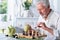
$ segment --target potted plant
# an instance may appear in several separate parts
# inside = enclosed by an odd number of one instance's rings
[[[22,6],[26,9],[24,10],[29,10],[30,7],[32,3],[32,0],[26,0],[23,4]]]
[[[30,7],[32,3],[32,0],[26,0],[22,5],[24,8],[24,17],[28,17]]]

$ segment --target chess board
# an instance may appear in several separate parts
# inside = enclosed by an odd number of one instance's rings
[[[33,39],[35,38],[46,37],[48,36],[45,34],[43,34],[43,35],[38,32],[34,30],[30,30],[27,32],[25,32],[17,34],[18,38],[32,38],[30,39],[34,38]]]

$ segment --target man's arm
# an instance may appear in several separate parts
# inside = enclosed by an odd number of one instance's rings
[[[43,29],[47,31],[53,35],[53,29],[46,27]]]
[[[53,29],[49,28],[44,24],[46,23],[40,22],[38,26],[38,27],[43,29],[47,31],[53,35]]]

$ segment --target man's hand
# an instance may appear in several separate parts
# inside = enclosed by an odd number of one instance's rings
[[[45,23],[43,22],[41,22],[36,25],[40,28],[41,28],[45,29],[46,27]]]
[[[41,22],[37,24],[38,27],[43,29],[49,32],[53,35],[53,29],[47,27],[44,22]]]

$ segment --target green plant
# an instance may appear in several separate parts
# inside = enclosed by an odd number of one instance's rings
[[[2,17],[2,21],[6,22],[7,20],[7,15],[5,15]]]
[[[29,10],[30,7],[32,3],[30,2],[28,1],[30,0],[26,0],[22,5],[24,8],[25,6],[25,10]]]
[[[0,14],[5,14],[7,11],[7,0],[2,0],[2,2],[0,2]]]

